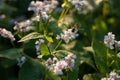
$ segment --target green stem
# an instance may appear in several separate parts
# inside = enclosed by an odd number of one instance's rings
[[[13,47],[14,49],[15,47],[15,46],[12,40],[11,43]]]
[[[64,15],[65,9],[63,9],[61,14],[58,20],[58,24],[59,23]]]
[[[60,45],[62,41],[62,38],[55,47],[53,51],[55,51]]]
[[[67,73],[67,80],[69,80],[68,77],[68,70]]]
[[[63,9],[61,14],[59,18],[57,23],[60,23],[62,19],[67,13],[69,11],[69,7]]]
[[[64,17],[66,15],[69,10],[69,8],[67,8],[64,14]]]
[[[107,66],[109,66],[108,57],[109,49],[107,47],[107,52],[106,56],[107,62]]]
[[[19,38],[23,38],[22,37],[19,33],[18,36]]]

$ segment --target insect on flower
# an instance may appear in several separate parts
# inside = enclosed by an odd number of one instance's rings
[[[78,29],[78,24],[76,23],[77,24],[73,24],[75,25],[71,28],[73,33],[74,32]]]

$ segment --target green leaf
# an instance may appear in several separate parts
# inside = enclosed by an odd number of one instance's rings
[[[27,60],[23,65],[19,73],[19,80],[61,80],[59,76],[56,75],[48,70],[48,72],[45,67],[45,66],[42,65],[38,60],[30,58],[27,58]]]
[[[53,42],[53,41],[52,37],[46,37],[46,38],[49,42]]]
[[[40,47],[40,51],[43,56],[45,56],[50,55],[50,51],[47,45],[45,44],[41,44]]]
[[[111,69],[119,70],[120,68],[119,63],[120,65],[120,60],[118,59],[120,59],[117,55],[115,51],[110,49],[111,48],[107,48],[106,52],[107,54],[107,61],[108,67],[111,67]]]
[[[40,29],[38,29],[40,33],[44,33],[45,29],[44,24],[41,20],[39,23],[39,27],[38,28]]]
[[[58,28],[56,21],[50,21],[48,25],[48,27],[47,27],[49,32],[53,32],[55,34],[60,34],[62,30],[60,29],[62,28]],[[51,26],[52,26],[52,27],[51,28]]]
[[[11,59],[15,59],[21,56],[20,54],[22,51],[22,49],[12,48],[14,49],[9,49],[4,51],[0,51],[0,57]]]
[[[58,51],[54,51],[53,54],[55,54],[58,58],[62,58],[66,56],[71,53],[73,54],[73,53],[66,50],[56,50]]]
[[[105,74],[106,73],[109,71],[108,65],[107,64],[108,60],[107,51],[107,47],[101,43],[95,40],[94,40],[92,45],[94,52],[94,57],[96,65],[100,72]]]
[[[117,54],[110,50],[109,52],[110,54],[108,55],[109,59],[108,58],[109,62],[109,66],[115,70],[119,70],[120,68],[119,63],[120,65],[120,59],[117,55]],[[112,53],[113,54],[111,54],[111,53]]]
[[[31,58],[27,58],[27,60],[23,65],[19,73],[19,80],[46,80],[44,79],[45,75],[45,67],[37,60]]]
[[[87,57],[88,58],[84,57],[81,57],[80,60],[81,65],[83,63],[85,63],[89,65],[96,70],[97,70],[94,63],[92,59]]]
[[[17,61],[15,60],[10,59],[6,58],[0,58],[0,66],[5,67],[3,68],[8,68],[13,66],[17,64]]]
[[[35,32],[33,32],[25,36],[20,40],[17,42],[24,42],[28,40],[40,38],[41,38],[45,37],[39,33]]]
[[[120,70],[120,65],[119,67],[120,61],[120,57],[116,56],[115,60],[116,58],[116,62],[117,68],[116,69]]]
[[[93,52],[93,48],[90,46],[86,47],[83,47],[84,50],[91,52]]]

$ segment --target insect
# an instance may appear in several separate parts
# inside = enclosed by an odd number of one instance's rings
[[[73,24],[75,25],[71,28],[73,33],[74,32],[78,29],[78,24],[76,23],[77,24]]]

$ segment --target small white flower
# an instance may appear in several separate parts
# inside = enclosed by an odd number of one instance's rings
[[[11,39],[11,41],[14,41],[15,39],[12,33],[4,28],[0,28],[0,34],[2,37]]]
[[[76,56],[72,54],[70,54],[66,56],[65,59],[68,64],[68,67],[72,72],[73,66],[74,68]]]
[[[75,63],[75,60],[73,59],[71,59],[71,62],[70,67],[73,68]]]
[[[48,58],[46,62],[47,67],[48,66],[52,64],[53,62],[51,58]]]
[[[38,14],[34,19],[34,21],[40,21],[40,16]]]
[[[64,58],[67,59],[76,59],[76,55],[74,55],[70,53],[71,54],[69,54]]]
[[[56,38],[57,40],[61,38],[60,37],[58,34]]]
[[[17,65],[21,68],[25,61],[26,61],[26,57],[25,56],[21,56],[23,57],[17,58],[18,64]]]
[[[119,78],[120,80],[120,76],[115,72],[110,72],[109,76],[110,74],[110,78],[117,79]]]
[[[104,37],[104,44],[111,49],[114,49],[114,46],[113,46],[115,43],[115,35],[111,33],[113,32],[109,32],[107,36],[106,34]]]
[[[34,11],[36,14],[37,16],[41,10],[42,10],[44,5],[42,1],[38,1],[34,2],[36,1],[31,1],[31,2],[28,8],[29,11]]]
[[[57,67],[55,67],[53,72],[58,75],[62,75],[63,74],[62,70]]]
[[[53,62],[55,62],[59,60],[55,57],[53,57]]]
[[[42,14],[41,18],[44,20],[48,20],[49,17],[46,12],[41,12],[41,16]]]
[[[64,32],[59,35],[57,35],[56,39],[62,39],[67,43],[71,40],[76,39],[74,38],[78,37],[77,31],[79,31],[77,29],[73,31],[71,30],[73,29],[69,29],[66,31],[62,31]]]
[[[118,73],[112,72],[110,72],[109,76],[110,74],[110,78],[115,78],[117,74]]]
[[[105,77],[100,79],[103,80],[120,80],[120,75],[115,72],[110,72],[109,77],[107,78]]]
[[[82,7],[83,9],[87,4],[87,2],[82,0],[68,0],[68,3],[69,1],[72,5],[76,6],[75,7],[78,11],[82,11]]]
[[[14,30],[20,31],[21,32],[25,32],[30,30],[31,28],[31,26],[30,26],[32,23],[32,21],[28,20],[20,22],[15,22]]]
[[[113,78],[101,78],[101,80],[116,80]]]
[[[56,63],[56,67],[58,67],[60,69],[65,69],[67,67],[68,63],[66,61],[62,60],[61,60]]]
[[[120,41],[115,41],[116,45],[116,47],[119,47],[120,49]]]
[[[40,45],[45,42],[43,39],[40,39],[35,42],[36,54],[39,55],[40,55]]]

